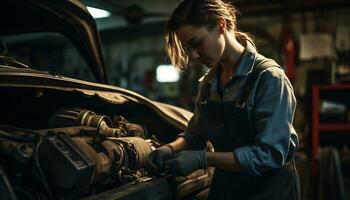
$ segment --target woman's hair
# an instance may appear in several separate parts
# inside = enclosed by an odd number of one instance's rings
[[[240,43],[245,46],[246,42],[248,41],[254,45],[253,40],[247,33],[241,32],[236,28],[236,16],[237,10],[229,3],[227,3],[222,0],[183,0],[177,7],[173,12],[166,25],[165,30],[165,48],[168,55],[170,59],[172,64],[182,70],[186,69],[187,64],[189,60],[188,56],[186,55],[181,43],[175,34],[176,30],[182,26],[187,25],[191,25],[195,27],[205,27],[209,30],[213,30],[217,25],[218,19],[223,19],[225,20],[228,31],[234,31],[236,39]]]

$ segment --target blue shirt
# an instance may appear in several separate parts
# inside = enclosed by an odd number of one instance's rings
[[[255,139],[255,144],[234,149],[233,150],[236,159],[245,170],[253,175],[258,176],[273,169],[281,168],[286,162],[290,160],[298,146],[298,137],[292,123],[296,106],[296,99],[294,95],[293,88],[290,82],[281,68],[275,67],[269,67],[258,75],[257,79],[247,99],[246,104],[248,111],[248,115],[252,126],[256,134]],[[200,80],[200,88],[206,80],[211,83],[210,94],[209,99],[215,101],[231,101],[236,100],[244,87],[242,87],[246,81],[254,66],[254,62],[257,57],[267,59],[256,52],[255,48],[248,42],[243,54],[240,63],[232,77],[220,91],[218,89],[219,80],[215,69],[209,69],[205,75]],[[186,131],[178,136],[185,138],[194,149],[204,147],[205,142],[201,136],[201,133],[196,132],[196,126],[200,126],[197,121],[200,110],[196,107],[192,118],[189,123]],[[198,94],[197,101],[200,101],[201,94]]]

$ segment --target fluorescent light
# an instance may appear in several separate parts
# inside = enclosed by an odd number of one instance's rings
[[[87,8],[90,13],[93,17],[94,18],[103,18],[108,17],[112,14],[111,13],[105,10],[92,7],[90,7],[88,6]]]
[[[173,65],[159,65],[156,70],[156,78],[158,82],[177,82],[179,79],[179,74],[175,69]]]

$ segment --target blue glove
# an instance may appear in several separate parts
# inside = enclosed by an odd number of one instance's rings
[[[165,169],[164,162],[170,159],[174,156],[174,154],[173,150],[169,147],[165,145],[165,146],[160,147],[151,152],[147,159],[145,163],[145,168],[150,174],[155,175],[160,175],[163,171],[164,173]]]
[[[183,151],[179,153],[172,159],[166,162],[165,163],[168,172],[175,175],[182,176],[186,176],[196,170],[201,169],[205,169],[207,166],[207,155],[206,151],[202,150],[197,150],[199,151]]]

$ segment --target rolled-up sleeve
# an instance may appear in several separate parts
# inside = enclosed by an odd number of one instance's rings
[[[233,150],[236,159],[245,170],[254,176],[258,176],[273,169],[279,168],[283,166],[290,151],[291,134],[295,131],[292,125],[296,105],[296,101],[291,84],[287,79],[282,70],[274,67],[273,67],[266,70],[260,74],[250,96],[253,100],[254,104],[250,113],[251,125],[255,132],[255,142],[253,145],[241,147]]]

